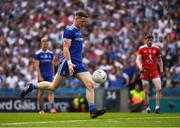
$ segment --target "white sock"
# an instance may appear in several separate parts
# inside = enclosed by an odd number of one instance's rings
[[[150,107],[147,107],[146,110],[150,110]]]
[[[159,106],[156,106],[155,109],[159,109]]]

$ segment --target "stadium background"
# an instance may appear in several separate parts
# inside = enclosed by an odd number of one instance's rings
[[[141,85],[138,70],[135,64],[136,52],[139,47],[143,42],[144,34],[148,32],[152,32],[154,36],[154,43],[162,48],[162,54],[164,65],[164,75],[162,78],[162,98],[163,96],[162,104],[163,110],[169,112],[179,112],[180,88],[180,53],[179,18],[180,12],[179,5],[177,0],[97,0],[83,0],[79,1],[67,0],[33,0],[29,1],[17,0],[8,0],[6,1],[0,0],[0,100],[0,111],[16,111],[12,108],[17,105],[17,110],[22,111],[37,111],[32,107],[34,103],[35,105],[37,93],[35,92],[28,96],[28,98],[24,100],[19,99],[20,92],[24,85],[27,81],[37,81],[37,73],[33,65],[33,55],[40,47],[40,38],[47,34],[51,41],[49,48],[54,52],[56,69],[61,60],[60,60],[62,45],[62,34],[65,26],[72,23],[74,12],[80,9],[86,9],[90,16],[89,24],[83,30],[85,38],[83,54],[84,56],[83,61],[92,73],[97,68],[103,68],[108,73],[108,80],[101,86],[96,86],[97,93],[100,90],[101,95],[97,94],[100,98],[106,95],[110,96],[111,100],[99,99],[97,103],[101,101],[103,105],[109,104],[123,106],[120,102],[121,95],[119,92],[126,90],[126,95],[137,84]],[[63,107],[70,102],[70,106],[74,99],[85,95],[85,90],[79,81],[75,79],[70,78],[62,84],[60,89],[55,92],[57,98],[56,101],[58,106],[61,107],[60,111],[70,111]],[[153,87],[150,88],[151,102],[153,105],[155,91]],[[122,111],[117,107],[116,111]],[[128,103],[128,99],[126,99],[126,103]],[[124,111],[129,111],[128,109]]]

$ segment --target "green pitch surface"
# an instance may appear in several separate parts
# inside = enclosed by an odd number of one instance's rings
[[[134,127],[138,128],[147,127],[151,127],[155,128],[160,127],[167,127],[171,128],[180,127],[180,113],[168,113],[158,114],[150,113],[152,114],[138,113],[107,113],[104,115],[96,119],[90,119],[89,117],[89,113],[63,113],[53,114],[45,113],[44,115],[40,115],[37,113],[22,113],[18,112],[20,113],[0,113],[0,128],[3,127],[24,127],[28,128],[39,127],[43,128],[46,127],[52,127],[50,128],[57,127],[84,127],[82,128],[89,127],[103,127],[101,128],[110,127]]]

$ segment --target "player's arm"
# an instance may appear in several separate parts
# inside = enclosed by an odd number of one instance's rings
[[[161,49],[159,47],[157,50],[157,62],[160,72],[161,75],[163,75],[163,63],[161,55]]]
[[[70,53],[69,49],[71,45],[71,40],[69,39],[64,39],[63,52],[63,54],[68,64],[69,70],[70,75],[73,75],[74,71],[73,66],[74,68],[74,64],[72,64]]]
[[[66,59],[69,65],[70,61],[72,64],[71,59],[70,53],[69,49],[71,45],[71,40],[67,39],[64,39],[63,52],[63,54]]]
[[[35,60],[35,67],[38,73],[38,81],[43,81],[43,80],[40,70],[39,66],[40,64],[39,60]]]
[[[142,55],[138,54],[137,54],[136,63],[141,73],[142,71],[143,73],[142,60]]]
[[[125,73],[123,73],[123,76],[126,80],[125,86],[128,86],[129,84],[129,76]]]
[[[133,76],[131,80],[130,81],[131,84],[134,83],[135,79],[136,81],[136,75],[138,74],[134,73],[133,72]]]
[[[51,64],[53,75],[55,74],[55,70],[54,59],[53,59],[51,63]]]
[[[161,74],[163,74],[163,63],[161,55],[157,57],[157,61],[159,68]]]

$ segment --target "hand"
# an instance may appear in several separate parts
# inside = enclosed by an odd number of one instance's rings
[[[139,68],[140,73],[146,72],[146,70],[142,68]]]
[[[164,72],[162,71],[160,71],[160,76],[164,77],[162,76],[164,76]]]
[[[74,64],[70,64],[68,65],[69,69],[69,73],[71,77],[74,73],[74,69],[75,65]]]

